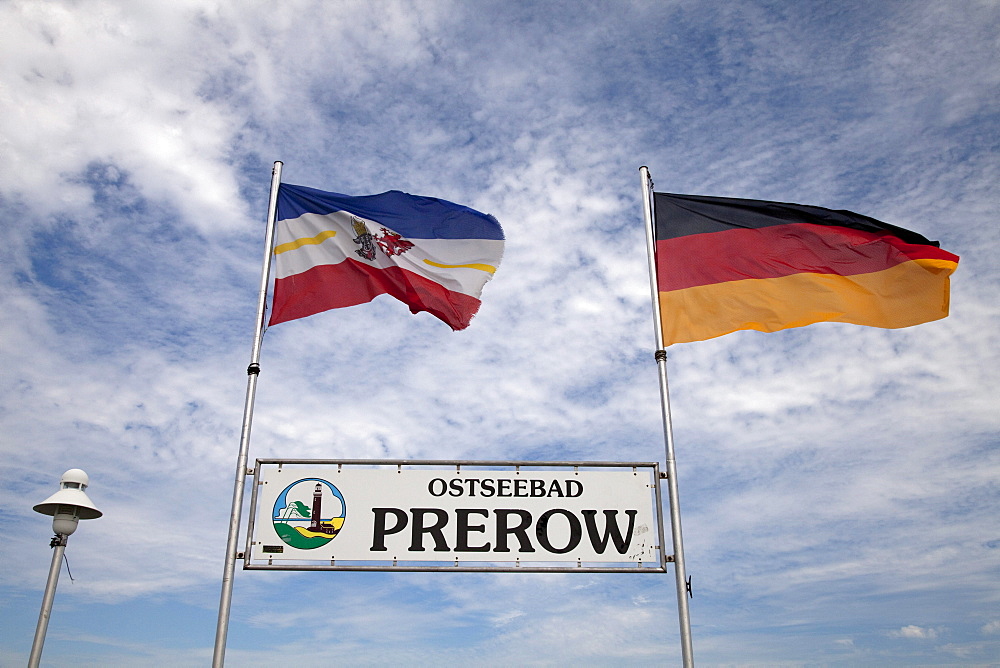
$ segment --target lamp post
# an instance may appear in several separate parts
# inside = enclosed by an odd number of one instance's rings
[[[54,551],[27,668],[37,668],[39,664],[64,553],[68,538],[76,530],[79,520],[100,518],[102,514],[84,492],[89,483],[89,478],[85,472],[79,469],[70,469],[63,474],[60,481],[60,489],[43,502],[32,507],[36,512],[53,517],[52,527],[55,535],[50,542],[50,546]]]

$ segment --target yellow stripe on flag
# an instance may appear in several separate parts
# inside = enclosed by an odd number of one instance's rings
[[[335,236],[337,232],[333,230],[326,230],[313,237],[306,237],[302,238],[276,246],[273,253],[276,255],[293,250],[305,245],[318,245],[327,239]]]
[[[435,267],[447,269],[456,268],[470,268],[480,270],[491,274],[491,275],[495,273],[496,267],[485,264],[476,263],[468,264],[442,264],[426,259],[422,260],[427,264]]]
[[[956,263],[937,259],[921,259],[902,263],[881,271],[847,277],[829,274],[801,273],[777,278],[738,280],[659,293],[664,345],[705,340],[740,330],[771,332],[826,321],[842,322],[885,328],[902,328],[947,317],[949,308],[949,276],[956,268]]]

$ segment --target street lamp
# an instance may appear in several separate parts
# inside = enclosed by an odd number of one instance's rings
[[[79,520],[100,518],[102,514],[84,492],[89,483],[89,478],[85,472],[80,469],[70,469],[63,474],[60,481],[60,489],[43,502],[32,507],[36,512],[53,517],[52,527],[55,534],[49,544],[54,550],[28,665],[29,668],[37,668],[39,664],[63,557],[68,538],[76,530]]]

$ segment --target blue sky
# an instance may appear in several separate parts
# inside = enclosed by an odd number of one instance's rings
[[[0,532],[0,665],[23,665],[28,654],[49,561],[50,526],[30,508],[49,495],[66,468],[84,467],[103,518],[83,524],[66,550],[75,582],[63,572],[43,658],[48,666],[204,666],[210,661],[255,307],[271,164],[283,160],[285,182],[359,195],[394,189],[449,199],[497,216],[508,235],[504,260],[471,327],[460,333],[389,298],[276,326],[265,335],[250,457],[656,460],[664,454],[637,168],[648,165],[658,190],[778,200],[854,210],[922,233],[963,258],[952,283],[952,315],[943,321],[892,331],[828,323],[769,335],[747,332],[671,348],[670,377],[696,661],[709,666],[989,665],[1000,661],[998,323],[1000,8],[993,2],[448,2],[336,2],[228,3],[188,0],[181,2],[8,2],[0,5],[0,341]],[[227,658],[231,665],[678,665],[680,656],[672,575],[301,574],[237,571]]]

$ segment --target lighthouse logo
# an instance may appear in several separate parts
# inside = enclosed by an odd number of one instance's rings
[[[274,529],[283,542],[293,548],[306,550],[319,548],[330,542],[342,529],[346,515],[346,504],[343,496],[336,486],[325,480],[317,478],[305,478],[291,484],[283,490],[276,500],[272,515]]]

